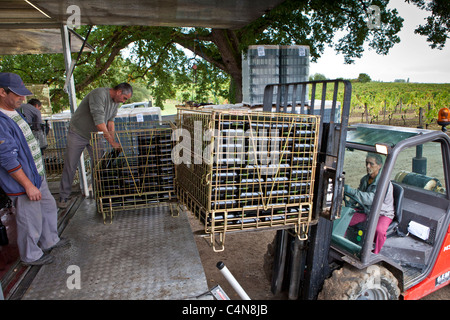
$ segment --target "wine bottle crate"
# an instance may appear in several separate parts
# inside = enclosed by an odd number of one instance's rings
[[[93,183],[98,212],[102,214],[104,221],[108,215],[112,220],[113,213],[117,211],[138,209],[158,204],[162,202],[176,202],[175,184],[175,170],[171,155],[173,146],[172,133],[175,125],[168,123],[162,123],[158,122],[149,129],[122,130],[114,132],[115,139],[121,146],[120,153],[113,149],[101,133],[93,133],[91,143],[94,152],[93,167]]]
[[[177,131],[175,137],[174,156],[178,198],[204,225],[206,233],[211,235],[211,243],[217,234],[223,240],[225,232],[263,228],[293,228],[300,234],[312,220],[312,206],[320,117],[312,115],[308,115],[225,110],[217,110],[178,108]],[[218,241],[222,247],[224,241]]]

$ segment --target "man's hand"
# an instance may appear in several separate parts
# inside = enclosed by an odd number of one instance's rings
[[[108,127],[103,123],[96,126],[98,131],[104,132],[103,133],[104,137],[113,148],[117,150],[121,150],[122,149],[119,143],[115,141],[114,136],[114,126],[110,125],[110,122],[108,122]]]
[[[26,193],[30,201],[39,201],[42,199],[42,195],[38,188],[37,188],[33,185],[29,186],[31,187],[26,188]]]
[[[31,182],[22,169],[20,169],[10,174],[24,189],[30,201],[38,201],[42,199],[42,195],[38,188]]]
[[[121,145],[117,142],[115,141],[114,140],[111,144],[112,147],[118,151],[121,151],[122,149]]]
[[[355,189],[346,184],[344,187],[344,193],[348,195],[355,195],[356,191]]]

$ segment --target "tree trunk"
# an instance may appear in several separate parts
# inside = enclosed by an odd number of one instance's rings
[[[220,64],[224,67],[220,68],[232,76],[232,79],[230,87],[234,86],[234,90],[230,89],[230,93],[234,92],[234,96],[230,96],[230,102],[234,103],[238,103],[242,102],[242,57],[239,48],[239,41],[232,30],[222,29],[212,29],[211,33],[212,39],[221,54],[221,59]]]
[[[239,40],[234,31],[226,29],[211,29],[211,33],[206,35],[191,34],[189,35],[178,33],[174,34],[174,41],[185,48],[190,50],[207,61],[231,76],[232,80],[230,84],[230,88],[229,99],[231,103],[235,103],[242,102],[242,57],[239,48]],[[195,39],[206,42],[212,42],[217,48],[217,50],[211,51],[205,46],[200,47],[193,44]],[[220,53],[219,58],[217,55],[217,51]]]

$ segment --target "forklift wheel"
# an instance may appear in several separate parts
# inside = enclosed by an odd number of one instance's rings
[[[318,297],[321,300],[398,300],[400,293],[397,279],[385,268],[380,266],[374,265],[362,270],[347,265],[338,270],[335,270],[330,278],[325,281],[323,288]]]

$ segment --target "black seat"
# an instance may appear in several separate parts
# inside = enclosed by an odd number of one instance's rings
[[[398,226],[402,219],[402,207],[404,194],[404,190],[402,186],[397,183],[393,181],[391,181],[393,186],[393,192],[394,204],[395,216],[393,220],[389,226],[387,232],[387,236],[389,236],[393,235],[396,231]]]

